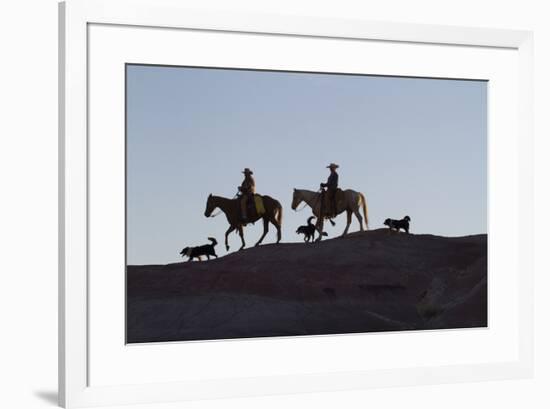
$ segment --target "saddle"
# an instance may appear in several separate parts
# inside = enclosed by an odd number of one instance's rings
[[[325,217],[332,216],[336,213],[336,209],[333,208],[335,204],[338,209],[340,203],[344,201],[344,192],[339,188],[337,188],[335,194],[334,201],[330,196],[326,190],[322,194],[322,198],[323,214]]]
[[[249,195],[246,205],[247,219],[254,219],[261,216],[266,212],[262,196],[258,194],[254,194],[252,199]]]

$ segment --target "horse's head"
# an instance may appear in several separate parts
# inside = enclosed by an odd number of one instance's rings
[[[293,210],[297,210],[296,209],[301,202],[302,202],[303,198],[299,191],[298,190],[294,188],[293,195],[292,203],[291,207]]]
[[[211,193],[208,197],[206,205],[206,208],[204,213],[205,217],[210,217],[216,206],[215,206],[212,194]]]

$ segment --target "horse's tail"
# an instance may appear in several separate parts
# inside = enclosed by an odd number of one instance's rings
[[[310,216],[307,220],[307,224],[311,226],[313,226],[312,221],[314,218],[315,220],[315,216]]]
[[[282,227],[283,209],[283,208],[280,202],[276,201],[276,207],[277,213],[275,217],[276,217],[276,220],[280,227],[281,225]]]
[[[364,195],[362,194],[364,193],[359,192],[360,197],[362,202],[362,208],[364,216],[365,226],[366,224],[366,228],[368,231],[368,216],[366,200]]]
[[[208,237],[208,240],[211,241],[212,245],[212,246],[216,246],[218,243],[216,239],[212,237]]]

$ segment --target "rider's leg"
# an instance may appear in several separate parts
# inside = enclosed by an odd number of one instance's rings
[[[331,210],[330,214],[331,212],[332,217],[334,217],[337,215],[336,202],[336,190],[334,189],[330,189]]]
[[[247,199],[246,195],[243,195],[243,196],[240,203],[241,205],[241,216],[243,221],[247,219],[247,208],[246,210],[247,204]]]

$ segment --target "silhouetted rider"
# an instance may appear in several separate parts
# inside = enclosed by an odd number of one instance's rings
[[[253,172],[249,168],[245,168],[243,172],[242,172],[245,176],[243,181],[239,187],[239,191],[241,196],[241,214],[243,221],[247,221],[247,205],[248,201],[252,198],[256,191],[255,186],[255,181],[252,176]]]
[[[340,166],[336,164],[332,163],[326,167],[330,169],[330,174],[328,178],[326,183],[321,183],[320,186],[322,188],[326,188],[326,192],[328,195],[328,201],[330,207],[326,212],[329,217],[335,217],[337,212],[336,205],[336,193],[338,186],[338,174],[335,170]]]

